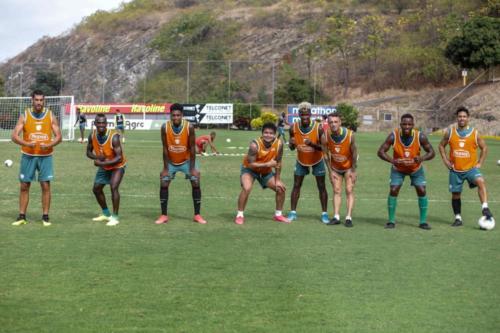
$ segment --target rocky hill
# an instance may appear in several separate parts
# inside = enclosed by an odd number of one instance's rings
[[[56,37],[44,37],[20,54],[0,66],[0,73],[6,80],[7,93],[11,95],[27,94],[38,71],[56,72],[61,78],[61,94],[74,95],[80,102],[175,101],[223,101],[271,104],[289,103],[288,96],[277,93],[293,78],[302,79],[314,93],[315,102],[334,103],[340,100],[355,102],[393,95],[395,88],[401,95],[416,96],[409,105],[414,109],[434,109],[448,97],[448,93],[460,85],[460,70],[446,60],[442,54],[443,46],[466,16],[481,10],[482,0],[459,3],[434,0],[412,2],[363,0],[342,1],[254,0],[219,1],[175,0],[134,0],[111,12],[98,12],[88,17],[66,34]],[[494,91],[478,86],[448,105],[445,111],[459,103],[475,105],[481,117],[498,119],[498,99],[496,95]],[[340,37],[344,49],[332,48],[331,36]],[[439,122],[447,121],[449,117],[440,115]]]

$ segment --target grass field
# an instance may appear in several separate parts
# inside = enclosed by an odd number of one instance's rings
[[[319,220],[321,208],[312,176],[306,178],[298,208],[299,220],[290,225],[271,222],[274,206],[274,194],[255,186],[247,208],[245,226],[233,224],[239,187],[240,156],[201,157],[202,187],[202,215],[209,221],[208,226],[190,222],[193,214],[190,184],[181,177],[174,180],[170,189],[169,224],[159,226],[152,224],[159,214],[159,173],[162,165],[159,132],[129,132],[124,149],[129,161],[121,191],[120,225],[114,228],[90,221],[100,211],[91,191],[95,168],[85,156],[85,145],[65,142],[56,148],[51,217],[53,227],[41,227],[40,189],[36,183],[32,187],[28,218],[32,223],[22,227],[10,226],[18,212],[18,184],[19,148],[11,143],[0,143],[1,159],[14,159],[14,168],[1,167],[0,214],[0,332],[500,332],[500,233],[498,229],[488,232],[480,231],[477,226],[480,209],[476,191],[466,190],[463,197],[464,227],[451,229],[452,216],[446,171],[439,157],[427,163],[430,232],[418,229],[418,210],[415,191],[406,184],[399,195],[396,230],[385,230],[389,165],[376,157],[376,150],[386,134],[359,134],[357,138],[360,154],[354,228],[325,226]],[[495,163],[500,157],[500,141],[487,140],[491,152],[482,170],[487,180],[492,212],[500,216],[500,168]],[[242,153],[247,150],[228,147],[246,147],[257,132],[219,131],[215,145],[224,153]],[[288,189],[292,187],[294,155],[287,150],[282,175]],[[436,150],[439,138],[433,136],[432,142]],[[285,206],[289,211],[289,190]]]

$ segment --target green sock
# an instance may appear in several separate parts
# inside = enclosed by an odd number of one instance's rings
[[[108,208],[104,208],[106,209],[102,209],[102,211],[103,215],[108,217],[112,215],[111,214]]]
[[[395,223],[395,214],[397,203],[397,197],[391,196],[389,194],[388,200],[387,202],[388,206],[389,222],[394,223]]]
[[[426,196],[422,196],[424,197],[418,197],[418,202],[420,213],[420,224],[422,224],[426,223],[427,219],[428,204],[428,200]]]

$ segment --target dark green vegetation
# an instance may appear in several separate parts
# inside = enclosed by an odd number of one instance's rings
[[[320,207],[313,179],[306,177],[298,209],[299,220],[288,226],[270,221],[274,210],[273,194],[256,186],[250,198],[244,226],[236,226],[233,221],[239,186],[239,168],[242,156],[200,157],[203,195],[202,213],[209,223],[204,226],[191,222],[192,212],[191,191],[188,182],[178,175],[170,187],[170,224],[157,226],[152,223],[159,213],[159,173],[162,165],[159,132],[129,132],[124,149],[129,161],[122,188],[121,224],[114,228],[90,221],[99,211],[91,191],[95,168],[84,155],[85,146],[77,143],[64,143],[57,147],[55,157],[56,179],[53,183],[52,227],[44,228],[40,225],[40,193],[38,184],[33,184],[28,217],[32,223],[23,227],[10,226],[17,213],[19,150],[14,144],[1,143],[2,160],[9,158],[15,161],[14,168],[1,167],[0,203],[2,210],[0,221],[0,327],[2,332],[383,332],[499,332],[498,313],[500,301],[500,229],[484,232],[478,230],[476,222],[480,212],[476,191],[464,191],[463,214],[465,225],[458,229],[451,228],[452,216],[447,187],[447,172],[438,157],[427,164],[430,232],[417,229],[418,209],[415,192],[406,183],[399,195],[396,230],[385,230],[389,165],[376,157],[376,150],[386,134],[358,134],[357,139],[360,151],[359,174],[353,229],[326,226],[319,223]],[[489,157],[482,169],[488,182],[492,210],[499,218],[500,175],[496,160],[500,158],[500,142],[488,140]],[[215,142],[220,152],[241,153],[246,150],[228,148],[244,146],[259,132],[237,131],[219,131]],[[291,190],[294,156],[286,150],[283,173],[285,183]],[[431,137],[432,143],[436,149],[439,137]]]

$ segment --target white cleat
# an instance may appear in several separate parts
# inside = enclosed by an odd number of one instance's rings
[[[119,220],[113,217],[112,217],[108,220],[110,221],[106,223],[106,226],[115,226],[119,224]]]

